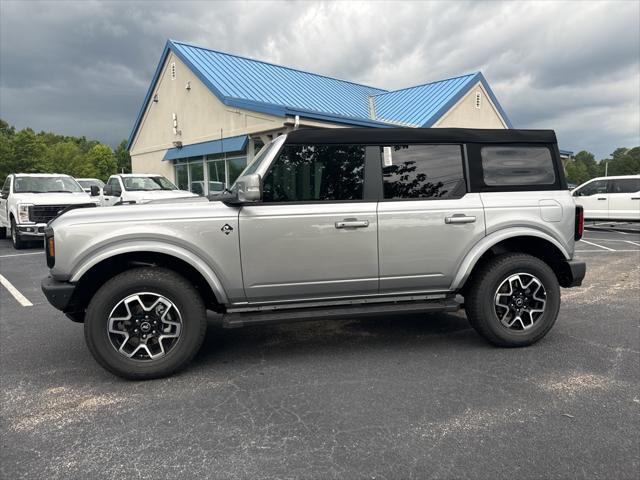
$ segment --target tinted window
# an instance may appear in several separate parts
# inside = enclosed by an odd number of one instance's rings
[[[634,193],[640,191],[640,178],[630,178],[628,179],[615,179],[609,181],[609,193]]]
[[[7,177],[4,183],[2,188],[2,192],[9,192],[10,188],[11,177]]]
[[[263,184],[264,191],[263,200],[267,202],[282,202],[330,200],[361,200],[363,196],[364,170],[365,149],[361,146],[308,145],[304,146],[290,145],[284,147],[266,175]]]
[[[115,177],[113,177],[108,180],[108,185],[112,186],[112,195],[115,196],[120,196],[121,194],[121,188],[119,180]]]
[[[186,164],[175,165],[175,176],[177,183],[178,188],[182,190],[188,190],[188,165]]]
[[[441,198],[458,198],[463,196],[466,190],[463,172],[461,148],[459,145],[397,145],[389,147],[382,147],[384,199]]]
[[[484,183],[488,186],[548,185],[554,184],[556,180],[551,152],[548,148],[540,147],[486,146],[481,149],[482,166]]]
[[[606,193],[607,189],[607,180],[595,180],[583,186],[583,187],[576,191],[574,195],[581,196],[588,196],[598,194],[602,194]]]

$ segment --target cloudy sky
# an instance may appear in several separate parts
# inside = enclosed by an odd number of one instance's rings
[[[479,70],[483,72],[516,128],[555,128],[562,148],[575,150],[588,149],[603,159],[617,147],[640,145],[640,1],[587,2],[390,2],[255,2],[109,1],[45,2],[0,0],[0,117],[20,128],[27,126],[73,135],[83,135],[114,144],[128,135],[167,38],[181,40],[224,51],[388,89],[401,88]]]

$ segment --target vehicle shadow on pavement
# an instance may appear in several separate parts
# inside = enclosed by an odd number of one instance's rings
[[[207,335],[196,361],[199,364],[214,363],[226,358],[234,358],[234,363],[242,359],[251,361],[268,356],[273,359],[304,355],[352,353],[359,348],[365,351],[373,349],[385,350],[395,346],[429,348],[439,344],[448,347],[478,345],[486,344],[473,331],[463,314],[420,314],[337,320],[301,322],[230,329],[222,328],[220,316],[210,315]]]

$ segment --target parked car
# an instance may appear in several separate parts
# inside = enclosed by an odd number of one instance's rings
[[[51,275],[41,285],[50,303],[84,325],[86,342],[97,361],[108,370],[125,378],[139,379],[165,376],[185,366],[201,347],[207,326],[206,309],[220,313],[226,328],[280,321],[451,311],[464,307],[471,325],[492,344],[510,347],[530,345],[545,336],[557,319],[560,303],[560,288],[580,285],[585,274],[585,263],[574,260],[574,242],[582,236],[582,214],[567,189],[554,131],[523,130],[411,129],[372,129],[299,130],[280,136],[265,147],[228,192],[207,201],[143,205],[91,212],[71,211],[55,219],[46,230],[47,260]]]
[[[627,176],[618,176],[600,177],[592,179],[575,188],[572,193],[577,204],[583,206],[585,219],[593,220],[640,221],[640,175],[631,175]]]
[[[29,240],[34,240],[44,236],[44,228],[48,222],[63,210],[71,205],[85,204],[95,206],[95,202],[71,176],[58,174],[27,174],[19,173],[10,175],[5,179],[0,196],[0,238],[5,238],[9,232],[14,248],[19,249],[24,248]]]
[[[108,206],[125,203],[147,203],[153,200],[157,200],[174,198],[193,197],[198,195],[191,192],[179,189],[170,181],[162,175],[154,174],[117,174],[110,177],[102,192],[100,203],[104,206]],[[99,195],[99,192],[94,190],[92,195]]]
[[[94,178],[76,178],[76,181],[81,185],[85,192],[91,194],[91,186],[95,186],[101,190],[105,184],[102,180]]]

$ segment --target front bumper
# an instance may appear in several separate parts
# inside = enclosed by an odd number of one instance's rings
[[[45,223],[34,223],[32,224],[20,224],[16,225],[18,231],[21,237],[44,237],[44,230],[47,224]]]
[[[42,279],[41,284],[42,290],[50,304],[60,311],[67,311],[71,306],[70,304],[76,285],[68,282],[58,281],[49,276]]]
[[[561,262],[559,274],[560,285],[565,288],[577,287],[581,285],[586,273],[586,263],[581,261],[571,260]]]

